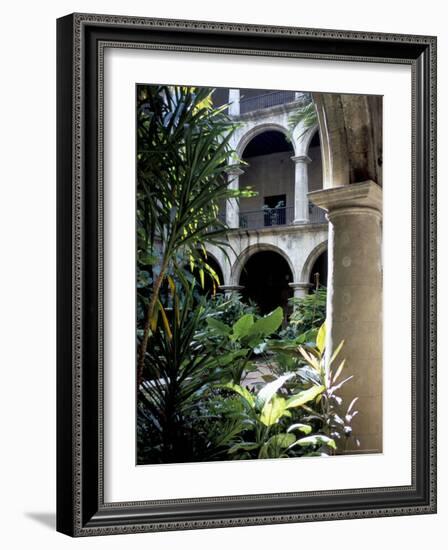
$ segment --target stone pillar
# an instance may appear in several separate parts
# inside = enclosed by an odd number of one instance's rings
[[[289,286],[293,289],[294,293],[294,298],[301,298],[307,295],[309,289],[313,286],[309,283],[305,282],[297,282],[293,283],[289,283]]]
[[[327,329],[327,352],[329,357],[343,339],[345,343],[338,357],[346,359],[344,378],[351,375],[355,376],[341,388],[340,394],[344,401],[342,410],[343,414],[354,396],[359,398],[356,407],[359,412],[353,422],[353,433],[360,443],[359,447],[355,447],[355,438],[350,439],[347,449],[363,452],[382,452],[382,229],[382,188],[370,180],[362,183],[312,192],[308,196],[313,203],[326,210],[329,223],[328,260]]]
[[[239,116],[240,114],[240,90],[238,89],[229,89],[229,106],[228,111],[230,116]]]
[[[244,290],[244,286],[240,285],[220,285],[218,288],[222,291],[223,291],[226,297],[230,297],[233,293],[241,293],[242,290]]]
[[[292,156],[291,159],[295,164],[295,178],[294,201],[294,224],[304,224],[309,223],[308,192],[308,165],[312,160],[306,155]]]
[[[238,199],[231,198],[226,201],[226,223],[229,228],[239,228],[239,204]],[[228,186],[230,189],[239,190],[239,176],[245,173],[237,166],[229,166],[227,170],[228,178]]]

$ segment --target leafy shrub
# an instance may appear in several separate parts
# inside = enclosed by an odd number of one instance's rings
[[[289,325],[279,334],[283,338],[295,339],[298,335],[306,333],[309,335],[314,331],[314,338],[319,327],[324,323],[326,316],[326,297],[327,293],[325,287],[320,287],[312,293],[300,298],[291,298],[290,303],[293,310],[289,320]]]
[[[233,293],[229,296],[225,296],[224,294],[216,294],[207,301],[205,310],[207,316],[216,318],[228,325],[232,325],[244,315],[249,314],[256,316],[258,315],[258,310],[256,304],[253,302],[246,303],[242,301],[237,293]]]

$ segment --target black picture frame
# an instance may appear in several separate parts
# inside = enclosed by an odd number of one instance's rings
[[[436,100],[436,37],[266,26],[84,14],[72,14],[57,20],[57,196],[58,261],[57,266],[58,317],[57,388],[57,530],[70,536],[82,536],[183,529],[189,529],[431,513],[436,513]],[[300,57],[353,61],[409,64],[412,69],[412,108],[413,147],[412,161],[413,247],[413,335],[413,396],[412,482],[411,486],[279,494],[249,495],[156,502],[132,502],[104,503],[102,472],[102,298],[102,187],[99,175],[102,159],[101,110],[102,46],[110,42],[134,48],[142,44],[208,52]]]

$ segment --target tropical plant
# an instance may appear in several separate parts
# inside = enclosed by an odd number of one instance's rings
[[[279,307],[266,316],[257,318],[253,313],[246,313],[230,326],[214,315],[206,318],[207,327],[197,335],[198,339],[207,347],[212,354],[225,356],[233,353],[233,361],[227,372],[233,382],[239,384],[242,380],[244,374],[257,368],[251,358],[264,354],[270,337],[277,332],[283,321],[283,309]]]
[[[140,86],[138,92],[137,127],[138,152],[137,157],[137,254],[139,306],[143,312],[139,334],[140,338],[138,357],[138,381],[141,382],[149,339],[153,331],[161,292],[167,285],[167,275],[183,270],[184,263],[189,263],[192,271],[196,266],[202,279],[207,271],[212,278],[216,278],[216,274],[206,261],[205,244],[209,243],[223,249],[228,245],[225,237],[226,225],[218,216],[219,204],[228,199],[252,194],[249,190],[233,190],[228,186],[227,171],[228,164],[237,161],[235,153],[228,144],[237,125],[224,113],[224,107],[214,108],[211,101],[212,89],[168,86]]]
[[[326,322],[320,328],[317,335],[315,346],[305,345],[299,346],[298,350],[307,365],[301,368],[298,373],[304,382],[308,381],[312,385],[325,388],[313,403],[303,407],[307,412],[306,421],[316,421],[321,423],[321,432],[333,440],[340,451],[344,448],[347,438],[353,434],[351,424],[353,419],[359,412],[353,409],[359,397],[352,398],[344,414],[342,411],[343,399],[338,393],[341,388],[354,377],[349,376],[340,380],[345,364],[345,358],[335,367],[336,361],[344,344],[344,340],[339,344],[330,357],[326,352],[325,344],[326,340]]]
[[[222,293],[218,293],[208,299],[205,305],[207,317],[213,317],[218,319],[231,327],[238,319],[247,314],[252,314],[256,319],[258,316],[258,308],[255,302],[250,301],[248,302],[242,301],[238,293],[232,292],[228,297]]]
[[[192,428],[189,420],[201,402],[207,389],[227,378],[226,372],[244,352],[238,349],[232,350],[225,354],[210,354],[196,336],[205,321],[203,304],[197,304],[193,310],[194,285],[186,292],[178,292],[174,284],[171,288],[173,306],[172,311],[167,311],[159,302],[157,310],[161,318],[152,335],[151,344],[148,348],[138,406],[140,440],[144,449],[145,441],[149,441],[151,448],[146,451],[146,461],[151,456],[151,462],[181,462],[192,459],[195,454],[192,445]]]
[[[279,334],[283,338],[293,339],[300,335],[307,334],[307,341],[315,339],[319,327],[324,323],[326,316],[326,301],[327,293],[326,288],[321,286],[311,293],[305,296],[298,298],[292,297],[289,302],[292,307],[292,312],[290,316],[288,326]],[[299,343],[306,343],[304,341]]]
[[[289,132],[289,136],[291,137],[297,125],[301,125],[302,130],[298,138],[302,137],[307,132],[312,128],[318,124],[318,120],[317,113],[314,103],[310,99],[310,101],[298,107],[290,116],[288,120]]]
[[[242,405],[234,414],[246,428],[236,435],[234,442],[228,450],[228,454],[234,459],[257,458],[280,458],[290,456],[302,456],[310,454],[322,453],[328,448],[335,448],[334,441],[328,436],[324,434],[311,434],[314,428],[311,424],[298,421],[291,422],[295,412],[301,407],[314,400],[325,390],[323,386],[312,386],[291,395],[281,391],[286,382],[296,375],[288,373],[265,385],[255,394],[241,385],[229,383],[226,387],[240,396]]]

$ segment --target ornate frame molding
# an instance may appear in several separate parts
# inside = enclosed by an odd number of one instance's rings
[[[57,529],[74,537],[167,530],[204,528],[432,513],[436,511],[436,128],[436,37],[283,27],[86,14],[74,14],[58,20],[58,510]],[[412,66],[413,128],[412,161],[413,195],[412,208],[413,258],[412,288],[413,334],[416,339],[412,360],[414,429],[413,440],[413,482],[411,486],[366,489],[156,501],[112,503],[104,502],[102,474],[102,328],[103,321],[102,224],[103,218],[102,201],[103,49],[111,45],[115,48],[142,48],[215,53],[407,64]],[[98,115],[98,126],[88,121],[91,113]],[[84,419],[92,414],[96,421],[87,423]],[[87,308],[97,313],[87,315]]]

